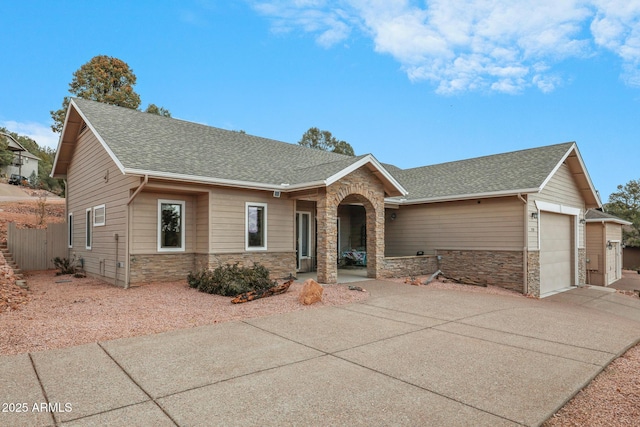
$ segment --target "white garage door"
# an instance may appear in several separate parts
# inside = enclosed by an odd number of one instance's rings
[[[572,276],[573,265],[572,258],[572,237],[571,228],[572,224],[570,216],[553,213],[542,212],[540,216],[541,247],[540,250],[540,293],[543,294],[573,285]]]

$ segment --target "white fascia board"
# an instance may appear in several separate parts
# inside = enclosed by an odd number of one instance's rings
[[[574,142],[544,181],[539,188],[538,192],[542,191],[572,152],[575,150],[577,158],[582,169],[584,173],[590,189],[599,207],[603,206],[598,193],[595,189],[578,148],[576,143]]]
[[[295,185],[277,184],[243,181],[226,179],[205,177],[182,174],[129,168],[125,168],[123,172],[125,174],[143,176],[147,175],[151,178],[169,179],[170,180],[194,183],[198,183],[211,184],[232,187],[261,190],[288,192],[309,188],[324,186],[324,181]]]
[[[555,213],[570,215],[578,216],[581,212],[580,208],[542,201],[536,200],[535,202],[536,208],[540,211],[545,211]]]
[[[50,177],[53,178],[53,174],[56,168],[57,161],[61,151],[61,146],[63,137],[65,132],[73,101],[74,100],[71,100],[66,113],[65,118],[65,122],[64,122],[62,130],[61,130],[56,151],[56,153],[50,174]]]
[[[614,223],[622,225],[632,225],[633,223],[622,219],[608,218],[601,218],[597,219],[586,219],[585,221],[588,223]]]
[[[537,192],[541,192],[560,168],[564,162],[570,154],[573,149],[575,148],[576,144],[572,142],[572,146],[567,150],[563,156],[552,170],[548,175],[540,186]]]
[[[577,157],[581,167],[583,170],[591,191],[594,196],[597,203],[598,203],[598,207],[602,207],[602,201],[600,200],[600,196],[598,192],[595,188],[591,179],[588,171],[578,148],[576,143],[574,143],[572,148],[576,150]]]
[[[398,190],[404,195],[408,194],[407,190],[402,187],[402,186],[371,154],[367,154],[367,155],[335,174],[331,176],[324,181],[327,187],[345,176],[351,173],[368,163],[370,163]]]
[[[406,200],[385,199],[385,203],[397,203],[401,205],[406,205],[441,202],[452,201],[466,200],[484,198],[502,197],[509,196],[516,196],[519,194],[538,193],[538,188],[529,188],[531,189],[509,190],[492,192],[456,195],[449,196]]]
[[[76,110],[86,124],[96,137],[102,146],[114,162],[123,175],[125,173],[125,169],[123,165],[120,161],[115,155],[99,133],[96,130],[80,109],[75,103],[73,99],[70,102],[70,106],[74,105]],[[68,112],[67,115],[68,118]]]

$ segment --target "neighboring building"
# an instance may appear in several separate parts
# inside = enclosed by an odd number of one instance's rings
[[[599,210],[591,209],[586,213],[587,239],[587,283],[595,285],[607,286],[622,278],[622,251],[623,247],[622,234],[622,227],[632,223]]]
[[[431,273],[439,267],[448,276],[507,287],[538,296],[586,282],[585,227],[582,220],[587,209],[601,206],[575,142],[405,170],[380,163],[372,154],[350,157],[85,100],[71,99],[51,176],[66,179],[70,254],[82,258],[86,272],[121,285],[150,281],[183,279],[190,270],[237,262],[245,264],[262,263],[277,277],[316,268],[320,283],[335,283],[338,278],[337,259],[350,250],[367,268],[367,275],[372,278]]]
[[[14,174],[20,175],[29,179],[34,172],[36,177],[38,176],[38,163],[40,159],[28,151],[17,141],[12,138],[7,138],[8,141],[7,150],[11,151],[14,155],[13,162],[9,165],[2,167],[2,171],[6,176],[7,178]]]

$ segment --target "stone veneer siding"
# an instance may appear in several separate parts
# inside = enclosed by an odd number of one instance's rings
[[[586,248],[578,248],[578,283],[581,287],[586,284]]]
[[[384,188],[382,182],[364,167],[353,172],[327,187],[324,196],[319,198],[317,202],[317,263],[318,283],[337,283],[337,229],[336,225],[338,205],[348,196],[353,196],[363,204],[366,213],[367,251],[367,277],[376,278],[383,264],[384,254]]]
[[[540,255],[539,251],[529,251],[527,257],[528,258],[527,269],[528,294],[535,297],[540,297]]]
[[[437,254],[442,256],[440,268],[445,276],[463,281],[477,282],[483,284],[492,285],[523,292],[523,253],[519,251],[497,251],[475,250],[438,250]]]
[[[437,256],[425,256],[388,257],[383,259],[383,265],[379,272],[379,277],[382,278],[417,276],[432,274],[437,270]]]
[[[295,252],[248,252],[244,253],[206,254],[198,254],[195,259],[195,265],[197,269],[206,268],[214,269],[225,264],[233,264],[237,263],[241,267],[251,267],[255,264],[258,263],[264,266],[269,270],[271,279],[278,279],[287,277],[291,274],[296,275],[296,267]]]
[[[131,284],[156,281],[162,282],[186,279],[188,273],[194,270],[195,264],[195,254],[191,253],[163,253],[159,254],[140,254],[130,255],[130,272],[129,281]]]

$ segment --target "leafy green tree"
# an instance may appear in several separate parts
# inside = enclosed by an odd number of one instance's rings
[[[120,59],[103,55],[97,55],[74,72],[72,81],[69,85],[69,93],[81,98],[134,109],[138,108],[140,104],[140,96],[132,89],[136,82],[136,76],[128,65]],[[65,97],[61,109],[50,112],[54,122],[51,129],[55,132],[61,132],[69,103],[69,97]]]
[[[325,130],[321,130],[316,127],[312,127],[304,133],[301,139],[298,143],[299,145],[311,148],[319,149],[345,155],[354,156],[355,154],[351,145],[345,141],[339,140],[332,135],[331,132]]]
[[[157,105],[153,104],[149,104],[145,111],[145,112],[158,115],[165,117],[171,117],[171,114],[169,110],[164,108],[165,107],[158,107]]]
[[[624,185],[617,185],[617,191],[609,195],[609,201],[605,206],[606,211],[611,214],[628,221],[632,222],[631,231],[623,230],[623,240],[627,245],[640,247],[640,179],[630,181]]]

